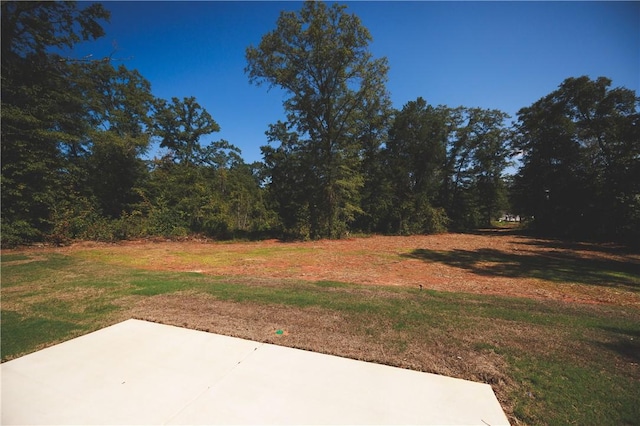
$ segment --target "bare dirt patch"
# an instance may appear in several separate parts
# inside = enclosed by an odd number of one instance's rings
[[[231,277],[236,276],[277,279],[323,280],[375,285],[408,286],[444,291],[512,296],[573,302],[640,306],[640,254],[626,252],[617,246],[580,243],[573,244],[527,237],[508,232],[489,231],[476,234],[447,234],[401,237],[376,236],[365,238],[284,243],[277,240],[226,243],[194,241],[180,242],[159,242],[137,241],[114,244],[83,243],[57,250],[80,252],[89,257],[95,256],[101,261],[151,270],[184,271]]]

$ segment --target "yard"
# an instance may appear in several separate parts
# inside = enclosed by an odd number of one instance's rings
[[[616,246],[534,239],[508,231],[493,230],[469,234],[448,234],[406,237],[364,237],[343,240],[287,243],[274,241],[219,243],[200,241],[137,241],[118,244],[79,243],[66,248],[39,247],[2,251],[2,360],[7,360],[129,318],[137,318],[467,379],[491,384],[512,424],[637,424],[640,414],[640,255]]]

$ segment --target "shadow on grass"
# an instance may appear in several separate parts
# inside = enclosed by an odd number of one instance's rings
[[[602,326],[600,328],[608,333],[612,338],[608,343],[596,342],[596,344],[618,353],[631,362],[636,363],[640,363],[640,327],[612,327]]]
[[[631,362],[640,363],[640,341],[636,340],[626,339],[618,339],[618,341],[601,344],[604,347],[612,351],[616,352]]]
[[[519,242],[525,245],[544,248],[548,248],[569,250],[584,251],[607,254],[622,255],[633,253],[635,252],[632,248],[617,244],[611,243],[597,243],[576,241],[556,240],[547,239],[535,240],[525,235],[526,241]]]
[[[450,266],[464,269],[480,275],[502,277],[525,278],[536,278],[560,283],[564,282],[613,287],[623,287],[635,291],[640,291],[640,264],[631,259],[627,262],[607,259],[587,259],[571,253],[556,252],[543,254],[510,253],[494,249],[437,251],[424,249],[417,249],[404,256],[429,262],[439,262]]]

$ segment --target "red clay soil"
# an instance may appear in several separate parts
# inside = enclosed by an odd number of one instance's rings
[[[489,294],[584,303],[597,303],[640,306],[640,254],[626,252],[619,247],[584,243],[569,243],[531,238],[500,230],[490,230],[474,234],[446,234],[400,237],[379,236],[307,242],[281,242],[277,240],[225,243],[198,241],[166,242],[133,241],[113,245],[89,243],[81,243],[61,250],[66,251],[99,250],[101,260],[153,270],[192,271],[219,276],[243,276],[278,279],[324,280],[363,284],[419,287],[442,291]]]

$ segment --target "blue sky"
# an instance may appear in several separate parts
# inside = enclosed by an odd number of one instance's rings
[[[517,111],[553,91],[565,78],[587,75],[593,78],[604,76],[612,78],[614,87],[622,86],[640,92],[640,2],[364,2],[346,2],[347,12],[357,14],[373,36],[371,51],[375,57],[387,56],[390,68],[387,86],[396,109],[420,96],[433,104],[501,109],[514,117]],[[301,2],[155,2],[127,2],[102,2],[112,14],[111,22],[104,25],[107,35],[98,41],[79,45],[73,55],[79,57],[90,53],[99,58],[109,55],[116,48],[113,57],[131,69],[138,69],[151,83],[154,95],[163,98],[194,96],[219,124],[222,131],[205,138],[202,142],[224,139],[239,147],[246,162],[261,160],[260,146],[267,143],[264,133],[269,124],[283,118],[284,92],[250,85],[245,72],[245,49],[250,45],[257,45],[263,35],[274,29],[280,10],[300,10]]]

